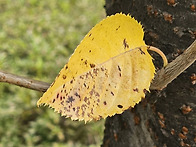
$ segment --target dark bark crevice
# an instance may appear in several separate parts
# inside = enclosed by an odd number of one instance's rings
[[[196,63],[193,63],[190,67],[179,76],[162,91],[153,91],[147,95],[145,99],[133,109],[127,110],[121,115],[116,115],[106,120],[104,136],[103,146],[131,147],[152,146],[162,147],[163,146],[171,147],[182,146],[189,146],[193,147],[196,146],[196,83],[194,86],[191,82],[190,76],[194,73],[196,73]],[[177,1],[163,0],[159,1],[155,0],[106,0],[106,5],[105,5],[107,16],[119,12],[128,13],[143,24],[145,32],[145,37],[144,37],[146,44],[155,46],[161,49],[166,55],[170,62],[174,59],[196,39],[196,27],[195,23],[196,17],[196,12],[191,9],[191,5],[196,4],[196,0],[189,1],[185,0]],[[162,65],[160,57],[154,55],[155,60],[158,61],[155,66],[159,67]]]

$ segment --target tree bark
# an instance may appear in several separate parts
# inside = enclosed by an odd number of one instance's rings
[[[105,125],[104,138],[102,146],[105,147],[109,146],[126,147],[149,147],[153,146],[162,147],[170,147],[187,146],[196,147],[196,86],[195,81],[196,63],[193,63],[189,68],[180,75],[162,91],[151,91],[141,103],[135,106],[135,108],[127,110],[123,114],[114,116],[110,118],[107,118]],[[196,0],[189,1],[185,0],[178,1],[172,0],[162,0],[158,1],[152,0],[106,0],[106,5],[105,5],[107,16],[119,12],[128,13],[143,24],[145,32],[145,37],[144,37],[146,44],[154,46],[159,48],[166,54],[169,61],[174,60],[179,55],[196,39]],[[156,62],[155,64],[158,68],[162,64],[160,59],[154,56]]]

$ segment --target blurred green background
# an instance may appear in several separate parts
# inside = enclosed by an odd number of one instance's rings
[[[5,71],[24,76],[51,83],[53,81],[60,70],[68,60],[69,57],[73,52],[76,47],[88,31],[98,22],[105,17],[104,0],[50,0],[46,1],[36,0],[0,0],[0,69]],[[51,109],[44,107],[37,108],[36,103],[42,94],[42,93],[4,83],[0,83],[0,147],[36,146],[41,147],[43,146],[66,147],[100,146],[103,136],[104,124],[104,120],[88,123],[85,126],[84,122],[71,121],[62,117]]]

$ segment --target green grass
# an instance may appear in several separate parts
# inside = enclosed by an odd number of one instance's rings
[[[69,57],[73,52],[76,47],[88,31],[106,15],[103,6],[105,1],[101,0],[51,0],[47,1],[35,0],[0,0],[0,69],[6,71],[44,81],[51,83],[53,81],[60,70],[68,60]],[[78,147],[87,146],[100,146],[103,137],[104,121],[93,122],[85,125],[84,122],[71,121],[62,117],[51,109],[42,107],[37,108],[36,103],[42,93],[18,87],[10,84],[0,83],[0,146],[4,147],[31,146],[52,146],[56,147],[67,146],[67,147],[74,146]]]

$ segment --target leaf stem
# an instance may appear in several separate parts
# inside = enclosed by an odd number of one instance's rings
[[[148,46],[148,48],[146,49],[153,51],[157,53],[162,57],[163,61],[163,65],[164,67],[167,66],[168,62],[168,61],[165,55],[161,50],[157,48],[152,46]]]

